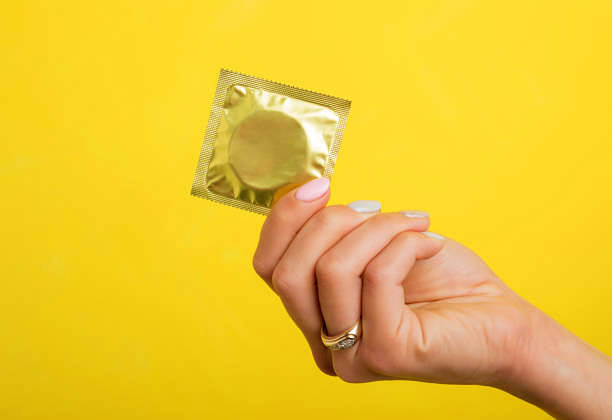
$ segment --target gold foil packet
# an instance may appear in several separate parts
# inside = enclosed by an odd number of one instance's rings
[[[319,177],[331,178],[342,138],[350,106],[350,101],[305,90],[222,69],[220,73],[212,108],[191,191],[193,195],[262,214],[268,214],[272,205],[284,194],[302,184]]]

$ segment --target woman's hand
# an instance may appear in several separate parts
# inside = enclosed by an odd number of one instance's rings
[[[361,213],[345,206],[324,207],[329,198],[328,182],[320,178],[285,196],[277,203],[263,226],[259,245],[253,260],[255,271],[277,292],[290,315],[303,332],[310,345],[316,362],[321,370],[351,383],[400,378],[446,383],[481,384],[496,386],[539,404],[553,413],[578,414],[586,411],[571,411],[560,402],[546,397],[547,387],[563,381],[544,381],[536,379],[542,374],[555,376],[555,367],[537,350],[547,343],[566,342],[565,330],[514,293],[502,283],[478,256],[457,242],[426,232],[430,220],[421,213]],[[356,345],[348,349],[331,352],[321,344],[320,329],[324,322],[331,336],[350,328],[361,317],[363,334]],[[569,393],[560,383],[556,393]],[[555,357],[564,357],[561,350]]]
[[[254,268],[280,296],[289,313],[307,338],[318,366],[326,373],[336,374],[345,381],[360,382],[396,377],[441,382],[466,383],[490,383],[511,366],[509,347],[525,341],[529,324],[529,307],[500,282],[477,256],[456,242],[422,234],[430,226],[428,217],[412,217],[399,213],[360,213],[346,206],[323,207],[328,199],[327,190],[316,200],[301,202],[299,192],[287,195],[275,205],[263,228],[260,243],[254,257]],[[329,334],[334,335],[351,327],[361,316],[363,335],[358,344],[347,350],[331,352],[321,344],[320,331],[324,319]]]

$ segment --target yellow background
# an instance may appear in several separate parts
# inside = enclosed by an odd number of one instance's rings
[[[0,25],[2,90],[0,94],[1,154],[0,418],[5,419],[251,419],[422,418],[542,418],[543,412],[495,389],[400,382],[350,385],[318,373],[304,341],[278,301],[251,269],[250,260],[263,217],[189,196],[189,192],[220,68],[227,68],[353,100],[353,104],[332,185],[332,203],[345,203],[357,199],[379,199],[386,210],[421,209],[432,213],[433,230],[462,241],[478,252],[511,287],[601,350],[612,354],[611,167],[612,163],[611,2],[493,1],[376,2],[292,1],[226,1],[204,1],[17,1],[4,4]]]

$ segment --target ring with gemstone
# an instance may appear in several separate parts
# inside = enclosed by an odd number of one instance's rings
[[[337,336],[328,336],[325,325],[322,326],[321,331],[321,340],[326,347],[331,350],[344,350],[353,347],[361,337],[361,319],[359,319],[353,326]]]

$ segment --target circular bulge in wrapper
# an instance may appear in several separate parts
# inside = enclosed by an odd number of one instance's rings
[[[350,107],[350,101],[335,97],[223,69],[219,75],[216,91],[192,187],[193,195],[261,214],[266,215],[280,198],[309,180],[324,176],[330,179],[332,175]]]
[[[247,117],[237,126],[232,135],[229,144],[229,162],[234,172],[243,183],[253,188],[261,190],[274,190],[287,184],[294,182],[303,175],[308,163],[308,139],[305,131],[299,122],[288,114],[278,111],[259,110]]]

